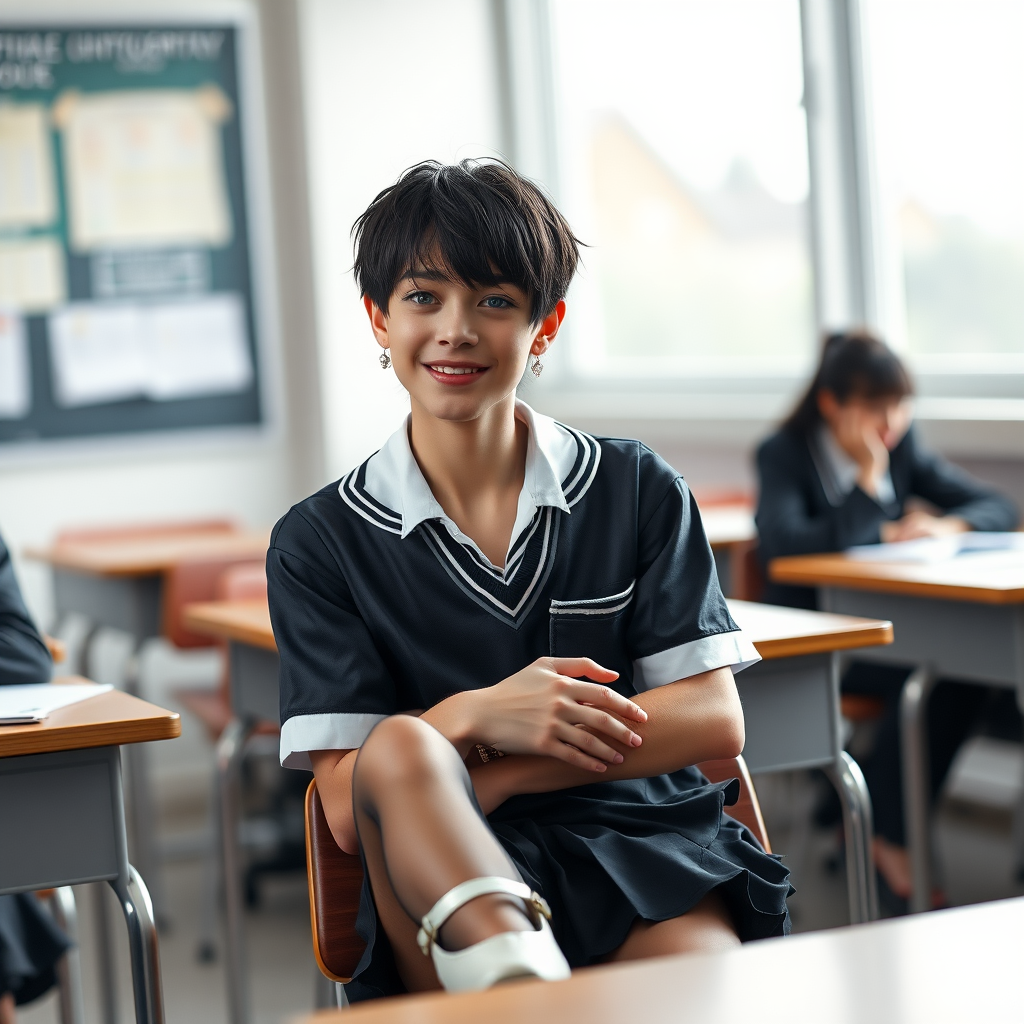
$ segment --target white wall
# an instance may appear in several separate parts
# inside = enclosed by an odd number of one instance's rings
[[[405,394],[391,371],[381,372],[379,355],[350,273],[352,254],[349,229],[374,196],[413,163],[430,157],[448,161],[495,152],[500,145],[494,47],[489,0],[372,0],[301,0],[299,9],[317,301],[326,469],[333,478],[374,452],[398,424],[408,405]]]

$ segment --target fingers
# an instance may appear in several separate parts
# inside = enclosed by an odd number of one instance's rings
[[[614,671],[607,669],[588,658],[555,658],[547,659],[555,672],[569,677],[586,677],[597,682],[611,682],[617,679],[619,674]]]
[[[640,746],[643,739],[618,718],[594,707],[579,705],[576,713],[575,724],[584,726],[593,732],[598,732],[620,743],[627,748]]]
[[[647,720],[647,713],[637,704],[615,691],[605,686],[568,679],[566,690],[567,695],[578,703],[603,708],[626,720],[641,723]]]
[[[582,728],[568,723],[562,723],[553,731],[554,738],[560,743],[579,750],[588,760],[597,762],[604,766],[608,764],[619,764],[623,763],[623,757],[620,753],[596,736]]]

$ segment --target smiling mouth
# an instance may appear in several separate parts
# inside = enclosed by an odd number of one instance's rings
[[[454,376],[478,374],[484,371],[485,367],[469,366],[438,365],[428,364],[428,369],[435,373],[443,374],[449,376]]]

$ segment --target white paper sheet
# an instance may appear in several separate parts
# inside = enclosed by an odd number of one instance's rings
[[[0,419],[20,419],[30,411],[31,399],[27,338],[23,319],[15,313],[0,312]]]
[[[224,171],[219,125],[232,114],[230,101],[214,85],[197,89],[120,91],[115,93],[64,93],[54,106],[54,120],[63,132],[71,246],[78,251],[102,248],[144,247],[153,248],[195,244],[213,247],[228,245],[233,232]]]
[[[51,224],[56,215],[53,163],[48,110],[42,103],[2,103],[0,107],[0,228],[42,227]]]
[[[247,342],[245,311],[239,294],[229,293],[159,304],[81,303],[68,306],[50,316],[49,330],[56,399],[64,408],[143,397],[164,400],[242,391],[252,382],[253,370]]]
[[[923,538],[910,541],[852,547],[846,553],[850,558],[861,561],[928,563],[942,561],[973,552],[996,551],[1015,551],[1024,550],[1024,533],[1014,532],[1004,533],[969,532],[948,537],[936,538]]]
[[[20,724],[33,721],[40,721],[57,709],[77,703],[113,689],[109,684],[42,684],[0,686],[0,724]]]
[[[46,312],[63,303],[66,296],[66,278],[64,252],[58,240],[51,237],[34,237],[0,242],[0,305],[27,313]]]

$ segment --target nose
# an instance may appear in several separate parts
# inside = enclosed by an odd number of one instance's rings
[[[441,344],[457,349],[467,346],[474,346],[479,340],[468,305],[460,301],[448,301],[444,306],[436,321],[437,341]]]

